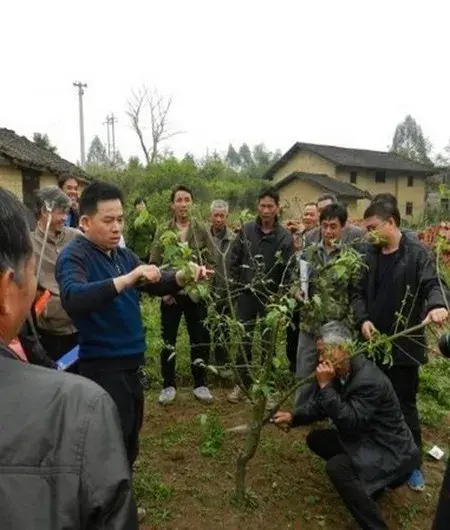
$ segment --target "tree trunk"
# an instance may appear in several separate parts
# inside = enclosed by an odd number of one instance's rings
[[[247,503],[246,477],[247,465],[254,456],[258,447],[262,429],[266,403],[266,396],[260,396],[255,404],[254,404],[251,424],[251,428],[248,433],[247,433],[243,450],[239,452],[236,463],[235,499],[238,505],[243,506]]]

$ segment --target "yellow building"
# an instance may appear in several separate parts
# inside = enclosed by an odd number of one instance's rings
[[[82,169],[48,150],[40,147],[25,137],[17,135],[14,131],[4,128],[0,128],[0,186],[12,192],[29,207],[33,206],[35,190],[50,185],[56,185],[58,177],[70,176],[76,178],[82,186],[91,179]]]
[[[271,180],[280,193],[282,207],[288,216],[297,217],[302,210],[305,203],[312,200],[316,200],[319,195],[330,193],[335,195],[348,206],[350,217],[361,217],[371,197],[379,193],[391,193],[397,198],[401,216],[409,220],[418,219],[424,212],[426,196],[427,178],[436,172],[433,168],[408,159],[395,153],[338,147],[297,142],[270,168],[263,178]]]

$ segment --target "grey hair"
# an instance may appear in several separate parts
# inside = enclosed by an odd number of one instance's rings
[[[224,209],[228,214],[229,209],[229,205],[227,201],[220,199],[216,199],[218,200],[215,200],[211,203],[210,210],[212,212],[217,209]]]
[[[48,186],[36,191],[36,212],[38,217],[41,213],[42,208],[45,208],[47,204],[56,207],[60,208],[63,210],[67,210],[70,208],[71,202],[70,198],[57,186]]]
[[[322,340],[325,345],[338,345],[338,346],[351,344],[352,340],[352,335],[349,329],[345,325],[338,321],[331,321],[321,327],[319,331],[319,336]]]

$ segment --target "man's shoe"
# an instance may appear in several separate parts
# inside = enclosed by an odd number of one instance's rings
[[[140,523],[145,519],[146,515],[146,511],[144,508],[140,507],[138,507],[137,510],[138,519],[138,523]]]
[[[170,386],[163,389],[160,394],[158,400],[161,405],[165,405],[169,404],[174,401],[174,400],[176,396],[176,390],[174,387]]]
[[[204,403],[209,403],[213,402],[214,398],[210,391],[209,390],[206,386],[202,386],[195,388],[193,392],[196,398],[200,401]]]
[[[227,398],[228,402],[233,403],[231,404],[236,404],[243,400],[243,393],[241,389],[237,384],[233,389],[228,395]]]
[[[415,469],[411,474],[408,480],[408,485],[412,490],[420,492],[424,490],[425,488],[425,482],[424,477],[420,469]]]

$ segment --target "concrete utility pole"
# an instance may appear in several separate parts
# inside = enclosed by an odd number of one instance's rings
[[[110,117],[111,130],[112,134],[112,161],[114,164],[115,160],[116,151],[115,134],[115,124],[119,120],[114,116],[113,112]]]
[[[85,149],[84,126],[83,101],[84,90],[87,86],[87,84],[84,84],[79,81],[77,82],[73,82],[73,86],[78,87],[79,107],[79,117],[80,139],[80,161],[82,166],[85,166]]]
[[[108,114],[105,119],[107,121],[103,122],[103,125],[106,125],[107,131],[107,155],[109,160],[111,160],[111,151],[110,132],[110,118]]]

